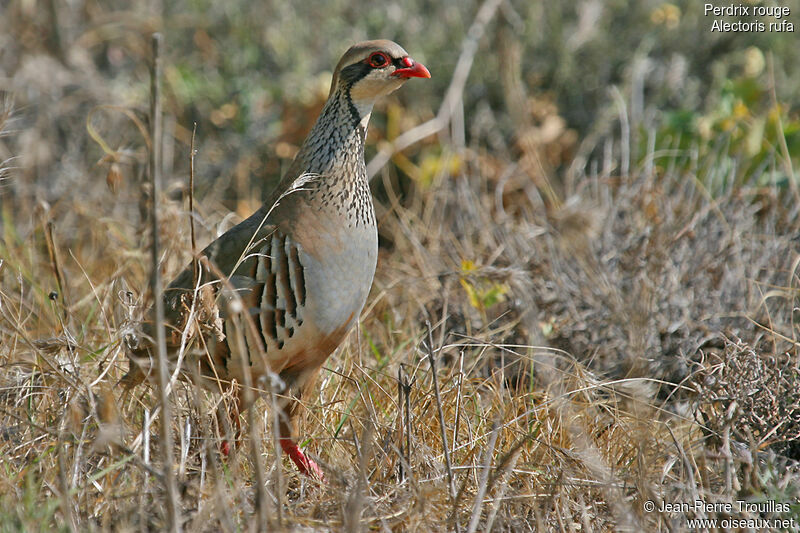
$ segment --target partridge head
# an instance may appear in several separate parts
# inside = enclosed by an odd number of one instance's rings
[[[372,40],[353,45],[343,56],[335,69],[330,94],[338,90],[348,91],[355,105],[369,105],[381,96],[387,95],[400,87],[404,82],[413,77],[430,78],[430,74],[426,67],[410,58],[405,50],[394,42],[386,40]]]

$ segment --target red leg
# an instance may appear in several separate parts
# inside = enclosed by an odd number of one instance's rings
[[[290,458],[302,474],[319,480],[325,483],[325,476],[317,463],[309,458],[301,451],[296,443],[292,438],[296,424],[296,418],[301,404],[294,398],[289,404],[281,406],[278,414],[279,420],[279,427],[280,445],[283,450]]]
[[[233,400],[226,413],[221,416],[228,418],[227,421],[232,423],[233,439],[232,444],[227,438],[223,438],[220,444],[220,451],[225,458],[229,456],[233,448],[238,448],[241,440],[242,430],[240,415],[242,407],[242,402],[239,395],[235,395]],[[220,427],[226,427],[228,424],[220,424]],[[218,411],[218,418],[221,412]]]
[[[280,443],[283,450],[291,459],[302,474],[315,478],[325,483],[325,477],[322,471],[315,461],[309,458],[301,451],[296,443],[291,438],[281,438]]]
[[[231,449],[229,441],[227,439],[223,439],[220,444],[220,450],[221,454],[225,457],[227,457],[230,455]]]

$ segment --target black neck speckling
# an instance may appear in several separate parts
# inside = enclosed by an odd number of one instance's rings
[[[375,224],[374,213],[364,159],[364,144],[367,130],[358,111],[345,87],[341,87],[327,101],[317,121],[303,145],[297,157],[302,162],[305,173],[317,176],[305,185],[309,200],[323,209],[332,209],[346,217],[350,225]]]

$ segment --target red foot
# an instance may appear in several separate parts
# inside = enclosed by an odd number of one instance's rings
[[[226,440],[222,440],[220,444],[220,452],[221,452],[223,456],[228,457],[230,454],[231,450],[230,443]]]
[[[283,450],[291,459],[301,473],[310,477],[315,478],[322,482],[325,482],[325,477],[321,469],[315,462],[304,455],[295,442],[287,438],[281,438],[280,443]]]

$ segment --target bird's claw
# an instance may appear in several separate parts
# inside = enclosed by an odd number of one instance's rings
[[[301,473],[309,477],[314,478],[323,483],[326,481],[323,472],[316,462],[306,456],[299,448],[295,442],[290,439],[284,438],[280,440],[281,446],[296,466]]]

